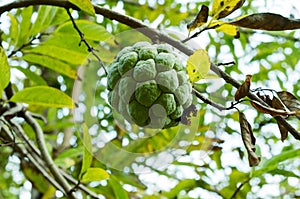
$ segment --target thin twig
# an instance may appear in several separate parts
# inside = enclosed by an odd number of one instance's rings
[[[195,33],[191,36],[181,41],[183,43],[185,43],[190,40],[196,37],[202,33],[203,32],[207,30],[214,29],[218,27],[219,26],[221,26],[219,24],[208,28],[201,29],[201,30]]]
[[[86,46],[88,49],[88,51],[92,53],[92,54],[97,60],[98,61],[105,72],[105,73],[107,77],[107,72],[106,70],[103,62],[97,54],[95,53],[95,49],[90,45],[84,37],[84,35],[80,30],[71,14],[70,10],[67,7],[66,10],[72,22],[74,28],[78,33],[80,37],[81,40],[79,45],[80,45],[82,41]]]
[[[30,41],[24,44],[20,47],[19,48],[14,50],[8,55],[7,56],[7,57],[11,57],[16,53],[19,51],[20,51],[24,48],[33,44],[33,41],[37,39],[40,39],[43,34],[41,34],[36,37],[31,38]]]
[[[16,143],[15,144],[14,138],[13,134],[11,132],[4,128],[3,127],[0,131],[2,130],[6,139],[9,139],[9,141],[14,143],[13,145],[10,145],[23,156],[28,158],[29,160],[40,173],[44,176],[46,180],[59,190],[63,191],[63,190],[59,183],[58,183],[54,180],[52,176],[51,177],[45,169],[45,166],[40,164],[33,156],[34,152],[33,154],[32,151],[27,149],[26,146],[28,147],[28,145],[20,145]],[[4,125],[3,124],[2,125],[0,120],[0,126]]]
[[[192,92],[194,95],[205,103],[212,106],[216,108],[220,111],[230,110],[234,109],[238,109],[236,107],[236,105],[249,100],[241,100],[234,102],[233,101],[229,107],[225,107],[219,104],[218,104],[202,95],[201,93],[194,88],[193,88]]]
[[[23,116],[26,122],[31,126],[34,131],[36,135],[37,143],[39,147],[42,156],[51,172],[56,180],[62,187],[64,191],[64,194],[70,198],[76,198],[75,194],[71,192],[72,188],[68,183],[64,177],[60,174],[59,169],[54,162],[49,153],[46,145],[44,136],[43,131],[40,126],[35,120],[32,116],[29,111],[26,111]]]
[[[230,199],[234,199],[238,193],[242,188],[245,184],[249,182],[251,178],[249,176],[245,181],[241,183],[230,198]]]

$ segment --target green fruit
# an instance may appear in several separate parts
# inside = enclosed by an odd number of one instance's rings
[[[184,69],[183,64],[171,46],[164,44],[156,44],[152,45],[147,42],[138,42],[132,46],[126,47],[120,51],[113,63],[109,65],[108,70],[107,82],[109,93],[109,102],[128,122],[137,124],[138,126],[152,128],[169,128],[178,125],[184,110],[190,106],[193,99],[192,92],[192,88]]]

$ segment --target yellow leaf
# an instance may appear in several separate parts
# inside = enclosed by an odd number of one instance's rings
[[[239,31],[237,27],[235,26],[222,21],[217,21],[215,20],[211,22],[207,28],[214,28],[215,30],[224,32],[224,33],[234,37],[237,38],[239,38]]]
[[[225,33],[226,34],[227,34],[236,38],[239,38],[239,31],[237,27],[229,24],[224,24],[216,28],[217,31],[221,31]]]
[[[245,1],[246,0],[214,0],[212,8],[212,15],[214,19],[219,19],[227,16],[237,9],[242,6]]]
[[[205,78],[209,71],[210,67],[210,62],[209,57],[206,51],[202,49],[198,49],[200,50],[197,50],[188,58],[187,63],[187,67],[186,65],[188,75],[192,83],[199,81],[201,79]]]

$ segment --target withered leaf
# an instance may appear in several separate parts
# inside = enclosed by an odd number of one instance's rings
[[[187,125],[191,125],[191,117],[194,116],[194,118],[197,114],[197,110],[195,105],[193,104],[192,103],[189,107],[184,110],[182,115],[181,118],[181,123]]]
[[[246,77],[245,81],[238,89],[235,94],[235,100],[237,101],[246,96],[249,94],[250,87],[252,75],[246,75]]]
[[[256,154],[255,153],[255,144],[256,140],[253,134],[251,125],[250,125],[245,116],[244,113],[240,112],[239,113],[239,118],[241,133],[243,142],[248,154],[248,159],[250,167],[258,165],[260,161],[260,157]]]
[[[245,1],[246,0],[214,0],[212,7],[212,14],[214,19],[218,19],[223,18],[227,16],[242,6]]]
[[[208,15],[209,9],[207,6],[203,5],[202,5],[201,9],[194,20],[191,23],[187,24],[187,27],[190,32],[191,31],[198,27],[199,27],[207,22]]]
[[[269,107],[263,105],[257,101],[253,100],[250,101],[250,102],[253,107],[257,110],[261,112],[269,114],[273,116],[273,117],[280,116],[286,116],[288,115],[293,116],[297,114],[298,113],[294,111],[292,112],[286,111],[281,109],[277,109]]]
[[[281,140],[282,142],[287,138],[288,134],[288,130],[282,125],[277,121],[278,127],[280,131],[281,136]]]
[[[296,29],[300,28],[300,20],[289,19],[278,14],[270,13],[255,13],[257,14],[252,14],[244,17],[236,21],[230,22],[230,24],[246,28],[254,29],[267,30],[271,31],[288,30]]]
[[[277,98],[274,96],[271,102],[271,107],[277,109],[285,110],[285,108],[281,101]]]
[[[292,111],[296,111],[298,113],[300,110],[300,102],[292,93],[285,91],[279,91],[281,92],[277,92],[277,96],[278,95],[280,99],[288,109]],[[296,114],[297,118],[300,119],[300,115]]]

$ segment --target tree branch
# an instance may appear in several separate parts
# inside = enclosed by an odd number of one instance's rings
[[[105,8],[100,6],[95,5],[94,8],[96,13],[101,15],[112,20],[115,20],[136,29],[140,32],[152,39],[157,38],[161,41],[165,42],[171,45],[188,56],[192,55],[194,51],[192,49],[185,45],[180,41],[149,27],[145,24],[138,20],[132,17]],[[6,11],[8,11],[12,9],[17,8],[25,7],[33,5],[49,5],[61,7],[68,9],[71,8],[76,10],[80,10],[76,6],[67,1],[63,0],[39,1],[41,0],[22,0],[24,1],[19,1],[8,4],[0,7],[0,15]],[[241,85],[241,84],[226,73],[218,68],[215,64],[211,64],[211,70],[215,72],[218,76],[222,78],[228,83],[232,85],[237,88]],[[300,140],[300,133],[293,127],[283,118],[280,116],[274,118],[287,129],[296,139]],[[253,93],[249,93],[248,97],[253,100],[259,101],[260,103],[269,107],[268,105],[255,95]]]
[[[80,45],[82,41],[85,44],[88,49],[88,51],[92,53],[92,54],[97,60],[100,64],[104,71],[107,77],[107,72],[106,70],[103,62],[100,58],[95,52],[95,50],[87,41],[84,37],[84,35],[80,30],[72,16],[70,11],[67,7],[66,10],[69,16],[74,28],[78,33],[80,37],[81,40],[79,44]]]
[[[11,146],[23,156],[26,156],[29,160],[35,167],[45,178],[50,183],[56,188],[59,190],[63,191],[62,187],[54,180],[52,176],[51,177],[45,169],[44,165],[41,165],[32,154],[34,154],[33,151],[29,150],[23,145],[15,143],[14,137],[10,131],[4,128],[0,128],[0,133],[2,132],[4,133],[0,136],[3,137],[4,137],[14,144]],[[4,124],[3,125],[1,120],[0,122],[0,126],[2,127],[6,126]],[[20,130],[21,128],[19,129],[14,129],[16,130]],[[29,145],[24,145],[27,146]]]
[[[70,198],[76,198],[75,194],[71,192],[72,188],[61,174],[59,171],[59,169],[53,161],[49,153],[46,145],[44,136],[43,131],[40,126],[31,115],[29,111],[26,111],[23,116],[26,121],[33,129],[35,131],[37,143],[39,147],[42,156],[51,172],[56,180],[62,187],[64,191],[64,194]]]

